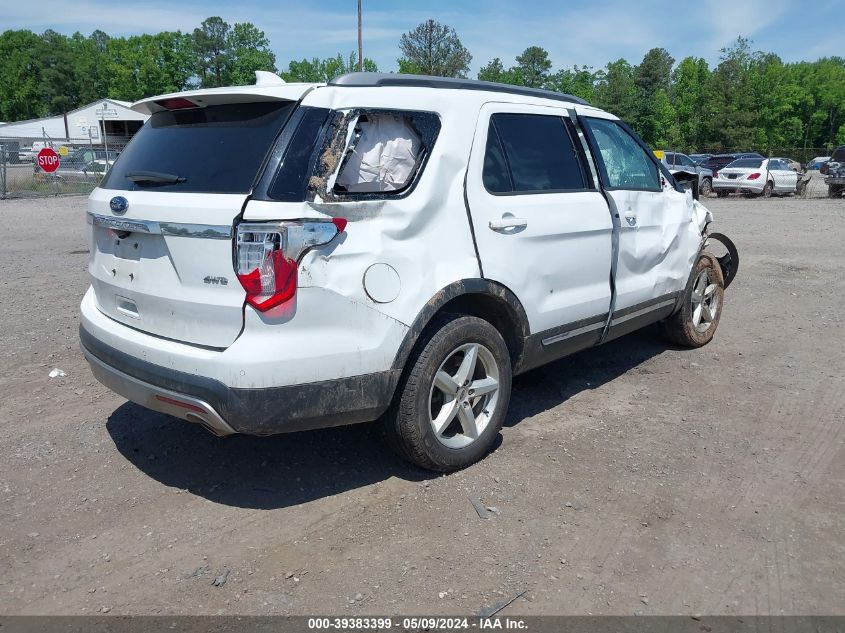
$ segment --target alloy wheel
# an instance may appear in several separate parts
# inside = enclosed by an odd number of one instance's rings
[[[719,306],[718,285],[713,282],[710,269],[705,269],[700,272],[694,284],[691,297],[693,325],[698,332],[705,332],[711,327],[718,314]]]
[[[488,426],[496,410],[499,398],[499,369],[492,352],[483,345],[476,343],[468,343],[458,347],[445,358],[436,373],[430,390],[429,405],[430,422],[437,440],[449,448],[463,448],[477,440]]]

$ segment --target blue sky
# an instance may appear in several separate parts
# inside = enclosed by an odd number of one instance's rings
[[[693,2],[610,0],[602,3],[540,0],[518,2],[497,0],[429,0],[411,3],[406,0],[364,0],[364,55],[375,59],[381,70],[396,70],[399,36],[429,17],[453,26],[473,56],[472,75],[492,58],[499,55],[507,67],[526,46],[537,44],[547,49],[556,68],[587,64],[599,67],[622,56],[636,64],[650,47],[663,46],[678,60],[687,55],[701,56],[713,63],[718,60],[719,50],[740,35],[752,38],[756,49],[775,52],[786,61],[813,60],[823,56],[844,55],[842,27],[845,22],[845,0],[813,0],[811,9],[794,0],[697,0]],[[191,30],[209,15],[219,15],[229,22],[250,21],[266,32],[281,68],[292,58],[346,54],[356,47],[356,0],[227,0],[132,0],[0,0],[1,28],[28,28],[37,32],[50,28],[67,34],[77,30],[87,34],[98,27],[115,36],[164,30]]]

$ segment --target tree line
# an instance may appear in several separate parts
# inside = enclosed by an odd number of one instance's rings
[[[704,58],[686,57],[677,62],[664,48],[652,48],[637,65],[621,58],[601,68],[575,65],[556,69],[546,49],[532,44],[507,65],[498,56],[485,64],[477,74],[478,79],[539,88],[576,95],[627,120],[651,146],[690,151],[705,148],[768,150],[789,147],[829,147],[845,142],[845,60],[839,56],[785,64],[776,54],[754,50],[749,39],[741,38],[722,51],[718,62],[712,69]],[[8,30],[0,35],[0,84],[4,87],[0,105],[0,121],[12,121],[63,113],[104,97],[132,101],[148,96],[192,88],[253,83],[255,69],[277,72],[287,81],[324,82],[359,67],[355,52],[322,59],[315,57],[289,61],[286,68],[279,69],[265,33],[250,22],[230,24],[217,16],[208,18],[191,32],[171,31],[117,38],[97,29],[89,37],[77,32],[69,37],[50,30],[37,34],[28,30]],[[473,58],[453,28],[429,19],[399,38],[398,72],[467,78]],[[379,71],[375,61],[364,58],[365,71]]]

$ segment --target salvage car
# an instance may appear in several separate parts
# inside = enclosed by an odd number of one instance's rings
[[[740,193],[765,197],[770,197],[774,194],[781,195],[795,193],[799,179],[797,173],[791,169],[790,164],[780,159],[742,158],[729,164],[715,173],[713,179],[713,187],[718,197],[724,197],[731,193]]]
[[[825,175],[825,182],[828,187],[828,197],[833,198],[841,197],[845,189],[845,144],[835,150],[829,160],[822,166],[821,173]]]
[[[203,425],[213,433],[266,435],[380,419],[388,442],[407,460],[426,469],[450,472],[478,461],[491,449],[507,414],[513,376],[655,323],[674,344],[698,348],[713,339],[739,258],[729,239],[711,231],[712,214],[680,185],[625,122],[575,97],[529,88],[458,79],[356,72],[324,84],[286,84],[270,73],[258,73],[257,85],[183,92],[143,99],[131,107],[150,116],[89,199],[91,285],[81,303],[80,344],[95,376],[114,391],[143,406]]]
[[[691,174],[697,177],[698,187],[701,197],[708,197],[712,192],[712,181],[713,173],[712,171],[697,164],[691,157],[681,153],[663,151],[656,154],[671,173],[684,172]]]

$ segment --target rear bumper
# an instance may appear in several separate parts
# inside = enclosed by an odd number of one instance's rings
[[[336,426],[374,420],[384,413],[389,405],[400,371],[393,370],[305,384],[266,388],[231,388],[216,380],[156,365],[124,353],[97,339],[81,326],[80,331],[81,348],[96,378],[113,391],[142,406],[202,425],[217,435],[237,433],[264,435]]]
[[[713,179],[712,184],[714,190],[731,192],[756,193],[761,193],[765,185],[765,181],[760,182],[752,181],[741,181],[725,179]]]

